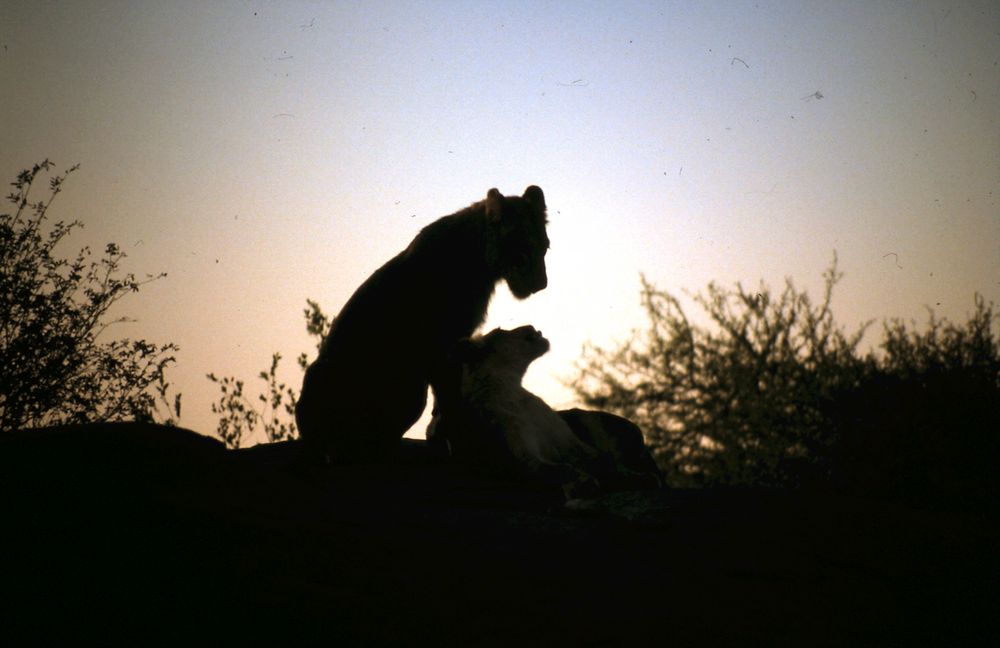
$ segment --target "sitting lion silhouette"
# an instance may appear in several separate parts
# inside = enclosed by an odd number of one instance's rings
[[[502,196],[496,188],[489,190],[486,199],[425,226],[407,248],[378,269],[358,288],[334,320],[315,361],[307,368],[295,414],[306,458],[348,462],[372,460],[389,454],[424,409],[429,383],[437,394],[437,376],[448,349],[459,339],[470,335],[481,325],[498,281],[505,280],[514,296],[521,300],[547,287],[545,256],[548,246],[545,196],[538,186],[529,186],[522,196]]]
[[[561,487],[567,499],[594,496],[603,491],[654,488],[662,485],[659,472],[644,446],[641,431],[628,420],[607,413],[578,410],[554,411],[540,398],[523,387],[521,382],[529,364],[549,350],[549,341],[530,325],[511,330],[496,329],[485,335],[460,341],[452,351],[447,379],[442,381],[437,411],[427,431],[428,443],[440,449],[447,444],[447,453],[458,459],[489,466],[500,472],[539,484]]]

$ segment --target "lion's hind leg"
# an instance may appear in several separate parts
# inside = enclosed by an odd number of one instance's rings
[[[663,477],[645,444],[643,434],[639,427],[627,419],[606,412],[571,409],[557,412],[580,440],[599,451],[599,458],[593,466],[592,471],[601,476],[609,490],[652,490],[664,487]]]
[[[548,461],[535,457],[520,457],[518,461],[519,471],[531,482],[559,488],[567,500],[593,498],[598,496],[603,491],[601,482],[594,474],[569,463]]]

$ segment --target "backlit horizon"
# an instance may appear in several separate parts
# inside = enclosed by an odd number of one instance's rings
[[[49,157],[60,171],[79,162],[49,218],[85,222],[63,252],[117,242],[129,256],[124,267],[137,275],[169,273],[122,303],[119,312],[137,319],[109,333],[181,346],[168,378],[183,395],[181,425],[211,436],[217,419],[209,409],[219,392],[204,374],[233,375],[247,381],[250,393],[274,351],[283,353],[283,380],[299,388],[298,353],[313,350],[301,313],[310,298],[332,316],[367,276],[408,244],[422,226],[484,198],[490,187],[518,196],[532,183],[543,188],[549,208],[549,287],[522,302],[499,285],[483,330],[532,324],[550,339],[553,349],[530,368],[526,385],[555,407],[575,404],[560,379],[569,377],[586,341],[607,348],[647,322],[639,303],[640,275],[672,294],[701,291],[708,283],[782,286],[787,276],[818,299],[834,251],[844,274],[832,301],[837,323],[849,330],[874,319],[870,341],[876,343],[883,318],[927,321],[927,309],[962,323],[977,293],[1000,304],[1000,7],[988,2],[926,2],[904,5],[745,2],[705,6],[687,3],[630,4],[188,3],[91,2],[54,5],[12,1],[0,8],[0,82],[7,91],[0,105],[0,174],[9,183],[20,170]]]

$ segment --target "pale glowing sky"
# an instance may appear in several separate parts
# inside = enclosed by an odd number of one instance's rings
[[[478,3],[474,2],[50,2],[5,0],[0,7],[0,181],[11,182],[18,171],[48,156],[62,168],[82,163],[61,196],[52,218],[86,222],[70,247],[116,241],[129,253],[128,271],[170,274],[125,302],[121,311],[139,319],[116,333],[182,346],[172,379],[184,396],[183,425],[208,434],[216,428],[208,405],[218,394],[205,373],[234,374],[250,380],[281,350],[289,383],[302,380],[293,358],[309,347],[301,311],[310,297],[334,314],[365,277],[409,242],[422,226],[484,197],[490,186],[517,195],[530,183],[542,186],[550,209],[549,289],[521,303],[500,288],[486,327],[534,324],[552,340],[553,351],[530,369],[527,385],[557,407],[573,401],[558,379],[571,376],[584,341],[611,344],[645,322],[638,300],[640,272],[669,292],[702,289],[708,281],[781,284],[787,275],[820,296],[821,276],[836,249],[845,277],[835,295],[834,314],[851,330],[864,320],[900,317],[926,321],[924,306],[963,322],[977,292],[1000,304],[1000,6],[995,2]]]

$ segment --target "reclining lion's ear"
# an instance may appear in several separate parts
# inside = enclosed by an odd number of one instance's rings
[[[537,186],[531,184],[525,191],[522,197],[539,210],[545,210],[546,206],[543,191]]]
[[[503,196],[495,187],[488,191],[486,199],[486,215],[487,221],[492,223],[499,222],[502,217],[502,210]]]

